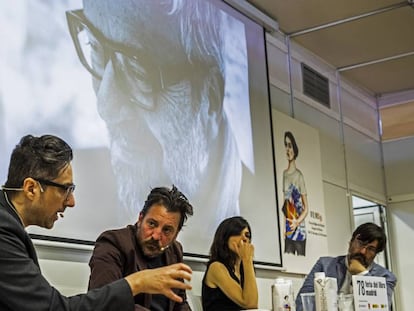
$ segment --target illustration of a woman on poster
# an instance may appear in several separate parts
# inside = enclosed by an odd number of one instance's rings
[[[308,213],[308,206],[307,195],[304,178],[302,173],[296,166],[296,160],[299,151],[294,136],[290,131],[286,131],[284,135],[284,143],[288,162],[288,166],[283,172],[283,185],[284,201],[282,211],[285,217],[285,248],[284,252],[291,254],[305,256],[306,250],[306,237],[305,218]]]

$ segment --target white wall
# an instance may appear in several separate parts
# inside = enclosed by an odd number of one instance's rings
[[[410,244],[414,235],[414,184],[413,180],[414,172],[414,137],[387,142],[383,144],[385,168],[386,182],[388,197],[388,215],[392,241],[391,248],[391,255],[393,259],[394,269],[398,277],[398,284],[399,290],[396,295],[397,305],[402,306],[400,310],[411,310],[414,303],[414,297],[412,294],[412,281],[414,278],[414,264],[413,257],[414,253]]]
[[[414,278],[414,271],[413,248],[411,244],[412,238],[414,235],[414,200],[389,204],[389,216],[392,238],[394,236],[391,250],[394,261],[394,272],[398,277],[398,286],[399,290],[395,297],[397,305],[401,306],[401,310],[411,310],[414,303],[413,288],[412,281]]]
[[[283,36],[277,35],[267,37],[268,62],[270,79],[271,104],[273,108],[317,129],[320,135],[325,206],[327,215],[328,253],[332,255],[344,254],[353,228],[350,200],[350,192],[382,204],[386,204],[386,186],[392,195],[414,195],[412,178],[414,166],[414,153],[406,149],[414,150],[413,141],[409,144],[385,144],[384,148],[387,182],[385,182],[381,156],[382,150],[377,123],[378,114],[374,98],[345,81],[338,81],[334,69],[313,55],[292,44],[293,50],[291,61],[291,77],[289,77],[287,50]],[[392,251],[393,269],[399,280],[396,296],[397,303],[394,310],[409,310],[413,303],[413,297],[408,293],[411,287],[409,282],[413,277],[412,251],[403,245],[407,238],[413,236],[414,219],[412,206],[414,201],[413,196],[410,201],[390,204],[388,210],[390,221],[389,241]],[[89,271],[87,265],[90,254],[89,250],[63,249],[53,247],[37,246],[43,272],[50,281],[66,295],[85,291]],[[327,109],[302,94],[300,65],[302,61],[329,78],[331,91],[331,109]],[[274,279],[279,276],[292,279],[296,293],[305,276],[257,267],[256,271],[259,289],[259,307],[271,309],[270,287]],[[194,270],[193,283],[193,295],[201,295],[201,281],[204,270],[204,263],[187,260]],[[394,159],[388,155],[401,154],[401,149],[407,157]],[[290,81],[292,81],[293,97],[290,93]]]

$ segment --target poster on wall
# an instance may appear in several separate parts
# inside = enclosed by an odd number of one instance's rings
[[[282,242],[283,265],[288,272],[307,274],[319,257],[327,255],[327,245],[326,222],[324,203],[319,136],[317,130],[273,109],[273,115],[274,141],[278,195],[278,204]]]
[[[241,214],[250,222],[254,238],[256,261],[271,265],[281,266],[279,234],[276,198],[264,31],[262,27],[219,0],[169,1],[58,0],[44,1],[0,1],[0,148],[1,158],[0,173],[1,183],[5,183],[10,153],[21,137],[27,134],[53,134],[61,137],[70,144],[74,151],[73,169],[76,207],[66,209],[64,220],[59,219],[51,231],[32,226],[27,231],[40,238],[92,244],[101,232],[136,222],[147,195],[153,187],[174,185],[187,196],[194,208],[194,215],[189,218],[178,237],[188,256],[207,257],[215,230],[224,218]],[[256,206],[264,209],[259,214]]]

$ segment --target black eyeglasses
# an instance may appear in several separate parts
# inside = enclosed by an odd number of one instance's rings
[[[64,201],[68,200],[69,196],[73,193],[76,187],[75,184],[69,184],[67,185],[54,182],[49,180],[41,179],[38,178],[34,180],[38,181],[41,185],[51,186],[59,188],[65,190],[65,197]]]
[[[75,46],[77,54],[83,66],[97,79],[102,80],[107,63],[111,60],[118,84],[126,94],[131,94],[128,100],[148,110],[153,110],[157,101],[157,97],[160,91],[177,84],[185,79],[190,80],[201,74],[200,69],[207,73],[211,65],[202,65],[195,62],[191,63],[187,60],[161,66],[154,59],[154,55],[149,51],[142,49],[138,49],[119,43],[113,41],[107,38],[95,27],[91,23],[85,16],[82,9],[81,10],[67,11],[66,15],[71,36]],[[132,94],[139,94],[138,99]]]
[[[356,245],[359,249],[361,249],[365,248],[367,252],[371,254],[371,255],[375,255],[377,252],[377,248],[371,245],[367,245],[370,243],[368,242],[361,241],[358,237],[356,239],[355,237]]]

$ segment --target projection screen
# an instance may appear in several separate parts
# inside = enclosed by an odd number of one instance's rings
[[[10,152],[24,134],[54,134],[66,140],[74,149],[74,174],[76,206],[66,210],[64,219],[58,220],[51,231],[36,227],[27,228],[33,237],[91,245],[101,232],[136,222],[146,196],[153,187],[175,185],[188,197],[194,208],[194,213],[178,236],[188,257],[207,257],[216,226],[226,217],[241,215],[251,223],[256,263],[281,266],[281,259],[268,86],[264,33],[261,27],[220,1],[193,0],[189,1],[93,0],[73,1],[54,0],[50,1],[3,1],[0,5],[1,72],[0,97],[0,145],[1,159],[0,176],[5,183]]]

